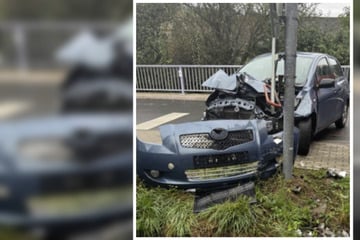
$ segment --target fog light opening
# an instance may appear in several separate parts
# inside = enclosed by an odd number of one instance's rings
[[[10,191],[8,187],[3,185],[0,185],[0,199],[4,198],[8,198],[10,195]]]
[[[161,173],[157,170],[151,170],[150,173],[151,176],[155,178],[158,178],[160,174]]]
[[[171,170],[173,170],[175,167],[173,163],[169,163],[168,165],[168,169]]]

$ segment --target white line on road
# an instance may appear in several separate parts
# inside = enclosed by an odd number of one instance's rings
[[[13,116],[25,111],[31,107],[31,104],[27,102],[23,101],[6,101],[0,103],[0,119],[5,119]]]
[[[136,126],[137,130],[149,130],[153,128],[157,127],[163,124],[188,115],[190,114],[188,113],[181,113],[173,112],[151,120],[141,123]]]

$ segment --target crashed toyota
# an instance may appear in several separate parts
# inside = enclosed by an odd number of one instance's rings
[[[204,82],[203,86],[216,90],[208,97],[204,114],[204,120],[225,119],[262,119],[266,121],[269,131],[273,133],[282,131],[283,115],[282,105],[284,101],[284,54],[278,54],[275,63],[276,69],[274,79],[274,86],[271,85],[272,73],[272,54],[264,54],[255,58],[243,67],[236,73],[230,76],[221,70]],[[296,60],[296,70],[294,110],[295,124],[299,129],[300,133],[298,153],[302,155],[308,154],[312,137],[335,122],[336,128],[344,128],[347,122],[349,105],[349,86],[348,81],[339,63],[335,57],[321,53],[298,52]],[[273,88],[273,95],[270,94]]]
[[[193,188],[198,189],[210,189],[226,187],[259,178],[266,178],[275,173],[279,162],[279,158],[282,153],[282,132],[270,135],[266,121],[257,119],[251,120],[227,120],[205,121],[163,125],[160,129],[162,144],[145,143],[137,138],[137,174],[148,185],[169,187],[174,186],[185,189]],[[296,150],[297,141],[293,144]],[[297,129],[294,133],[297,137]]]

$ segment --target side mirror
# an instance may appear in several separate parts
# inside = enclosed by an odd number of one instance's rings
[[[321,80],[319,86],[318,84],[318,88],[331,88],[335,87],[335,79],[326,78]]]

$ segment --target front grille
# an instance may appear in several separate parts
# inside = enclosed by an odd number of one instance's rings
[[[76,134],[67,140],[68,145],[72,149],[77,160],[88,161],[95,160],[118,154],[122,153],[132,148],[132,141],[128,141],[133,138],[129,133],[117,132],[113,132],[115,133],[110,133],[94,135],[88,134],[90,135],[84,134],[85,135]]]
[[[216,140],[212,139],[208,133],[185,134],[180,136],[180,143],[182,147],[187,148],[211,149],[218,150],[223,150],[233,146],[239,145],[253,140],[253,134],[252,130],[241,130],[239,131],[235,131],[229,132],[227,137],[223,140]]]
[[[258,163],[256,160],[256,162],[246,163],[233,165],[229,166],[215,167],[210,168],[194,169],[190,169],[185,171],[186,176],[189,181],[196,181],[209,180],[229,177],[236,176],[248,173],[257,173]]]
[[[193,159],[194,168],[207,168],[225,166],[238,164],[245,163],[249,162],[249,155],[248,151],[244,151],[242,152],[233,153],[227,154],[222,154],[206,155],[194,156]]]

